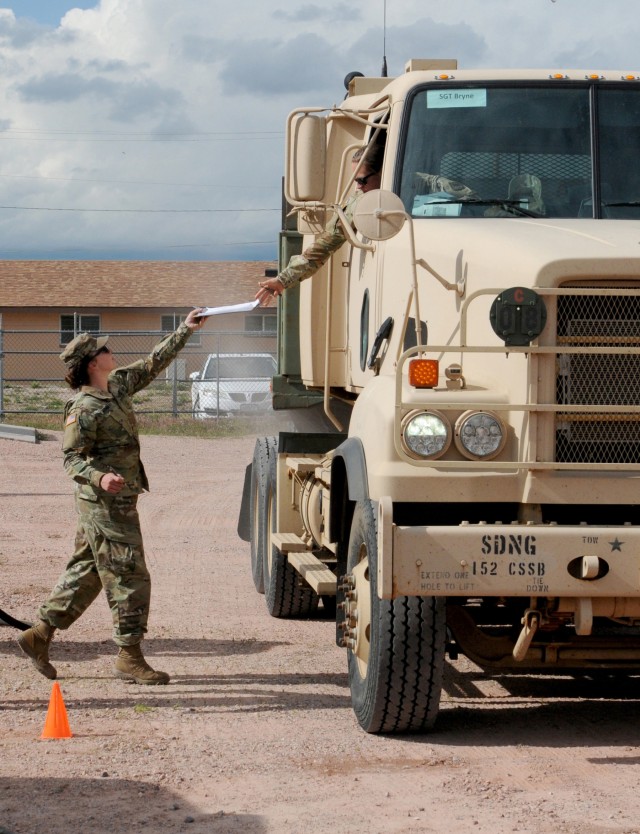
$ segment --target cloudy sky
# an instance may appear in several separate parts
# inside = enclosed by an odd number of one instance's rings
[[[284,122],[288,111],[299,105],[329,105],[343,99],[343,78],[351,69],[378,76],[385,44],[390,76],[401,72],[409,57],[456,57],[461,67],[571,67],[639,69],[640,23],[635,0],[386,0],[386,36],[384,0],[134,0],[68,1],[60,0],[7,0],[0,7],[0,259],[42,259],[256,260],[275,258],[279,224]]]

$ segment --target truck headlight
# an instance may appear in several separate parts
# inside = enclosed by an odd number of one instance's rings
[[[412,456],[418,458],[438,458],[446,451],[450,444],[452,432],[449,422],[439,413],[435,411],[421,411],[419,412],[412,412],[404,418],[401,429],[402,441],[406,451]]]
[[[475,412],[469,411],[461,415],[456,422],[455,429],[455,445],[462,454],[471,459],[490,459],[496,456],[503,448],[506,442],[506,428],[504,423],[497,415],[490,412]]]

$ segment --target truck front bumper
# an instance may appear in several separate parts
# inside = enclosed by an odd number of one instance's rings
[[[638,598],[640,606],[640,528],[633,526],[602,527],[537,524],[463,524],[459,526],[400,526],[393,524],[391,499],[384,498],[379,502],[378,525],[378,587],[380,597],[389,599],[404,595],[462,597],[497,597]]]

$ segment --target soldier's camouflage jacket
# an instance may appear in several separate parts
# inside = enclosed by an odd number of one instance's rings
[[[338,250],[346,241],[346,235],[336,213],[332,218],[321,235],[300,255],[292,256],[286,268],[277,276],[284,287],[288,288],[309,277],[319,270],[334,252]],[[355,207],[363,192],[357,192],[347,202],[343,211],[348,221],[352,224]]]
[[[131,398],[138,391],[144,388],[166,368],[186,343],[192,331],[183,323],[172,333],[159,342],[148,357],[121,368],[117,368],[110,374],[107,392],[86,385],[66,404],[64,414],[63,454],[65,471],[78,483],[78,496],[95,501],[97,496],[106,494],[98,487],[103,474],[111,472],[122,475],[126,483],[120,495],[136,495],[150,487],[141,461],[137,424]]]

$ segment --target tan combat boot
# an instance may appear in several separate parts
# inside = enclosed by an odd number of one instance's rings
[[[21,649],[31,660],[37,671],[52,681],[57,678],[57,672],[55,668],[49,661],[48,653],[50,644],[56,629],[42,620],[38,620],[33,626],[25,631],[19,636],[17,641]]]
[[[170,681],[170,676],[164,672],[156,671],[149,666],[142,653],[140,644],[130,646],[120,647],[115,664],[115,673],[118,678],[144,685],[164,685]]]

